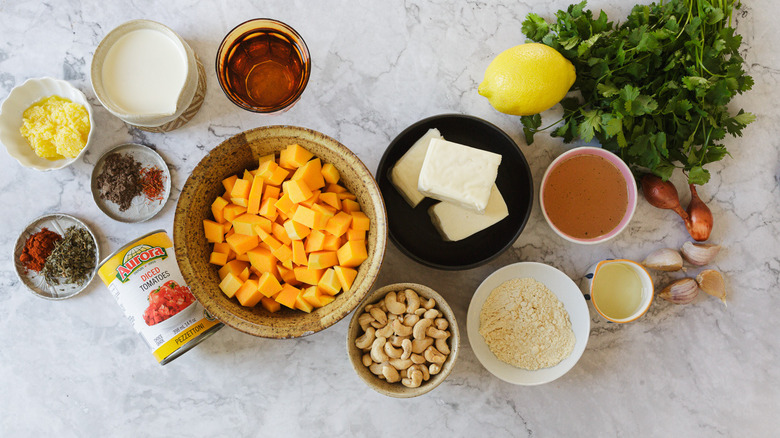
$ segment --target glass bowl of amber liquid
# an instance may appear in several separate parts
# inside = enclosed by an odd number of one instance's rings
[[[298,101],[309,80],[311,67],[309,51],[302,37],[291,27],[277,20],[262,18],[247,21],[237,26],[226,35],[218,49],[215,63],[218,81],[226,96],[235,104],[241,108],[253,112],[269,114],[282,112],[287,110]]]

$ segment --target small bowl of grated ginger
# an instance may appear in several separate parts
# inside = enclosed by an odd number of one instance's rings
[[[92,109],[84,94],[66,81],[46,77],[29,79],[19,86],[15,87],[3,102],[0,108],[0,140],[8,153],[24,167],[42,171],[61,169],[76,161],[91,143],[94,124]]]

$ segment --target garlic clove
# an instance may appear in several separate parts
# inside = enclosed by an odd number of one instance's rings
[[[697,266],[703,266],[708,264],[713,260],[720,250],[722,246],[715,244],[705,244],[689,242],[685,242],[681,249],[682,256],[690,263]]]
[[[659,294],[660,297],[675,304],[687,304],[693,301],[699,293],[698,285],[695,279],[691,278],[684,278],[675,281],[666,286]]]
[[[703,271],[696,276],[696,281],[700,289],[706,293],[721,300],[726,306],[726,290],[724,278],[719,271],[709,269]]]
[[[654,251],[649,254],[642,263],[645,267],[656,270],[663,271],[677,271],[682,269],[683,263],[682,257],[678,251],[670,248],[663,248]]]

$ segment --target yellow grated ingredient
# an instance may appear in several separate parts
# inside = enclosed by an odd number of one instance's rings
[[[576,341],[568,314],[560,300],[542,283],[530,278],[520,278],[506,281],[492,291],[486,300],[480,313],[480,326],[479,331],[491,351],[501,361],[523,369],[532,370],[554,366],[571,354]]]
[[[38,157],[54,160],[61,159],[65,157],[72,158],[76,157],[86,145],[90,127],[89,116],[84,106],[73,102],[68,99],[54,95],[43,99],[35,103],[25,110],[23,114],[23,121],[20,132],[27,140]]]

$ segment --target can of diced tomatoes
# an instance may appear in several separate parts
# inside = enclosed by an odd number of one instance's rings
[[[102,261],[98,271],[99,276],[112,294],[130,322],[152,350],[159,363],[164,365],[186,352],[221,328],[223,324],[206,311],[196,299],[185,282],[177,264],[172,241],[164,230],[158,230],[143,236],[127,244]]]

